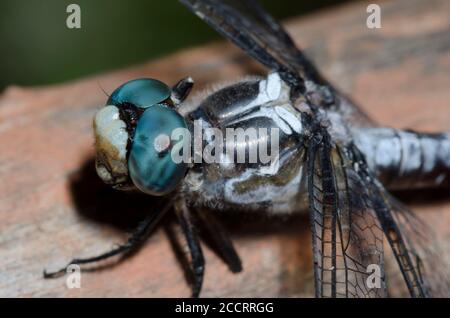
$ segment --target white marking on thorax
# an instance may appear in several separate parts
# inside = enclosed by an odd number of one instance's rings
[[[285,185],[280,186],[270,183],[245,192],[246,193],[236,193],[235,188],[236,183],[247,181],[250,178],[255,175],[260,175],[260,170],[249,168],[238,177],[230,179],[225,183],[224,192],[225,200],[234,203],[247,205],[261,202],[269,200],[272,202],[274,208],[281,210],[290,211],[292,210],[292,206],[297,201],[292,199],[297,196],[299,189],[299,185],[303,177],[303,168],[302,166],[296,176]]]
[[[258,110],[234,120],[229,124],[234,124],[257,117],[264,117],[271,118],[276,124],[285,134],[290,135],[294,132],[301,133],[302,129],[301,117],[300,113],[293,108],[289,103],[288,98],[288,89],[283,89],[284,83],[277,72],[269,74],[265,80],[261,80],[259,84],[259,93],[255,99],[243,107],[242,113],[257,106],[261,106]],[[278,105],[273,105],[272,101],[280,104]]]
[[[243,106],[242,113],[257,106],[266,104],[270,102],[275,101],[280,97],[282,89],[282,81],[278,73],[275,72],[268,75],[266,79],[259,81],[259,92],[255,99],[248,103],[247,105]]]
[[[229,123],[231,125],[248,120],[253,118],[264,117],[272,119],[281,130],[287,135],[291,135],[293,132],[300,133],[302,132],[302,126],[300,113],[295,110],[290,104],[283,104],[285,105],[275,106],[270,105],[266,106],[262,106],[256,111],[250,113],[244,116],[240,117]]]
[[[248,120],[254,118],[262,117],[271,118],[276,124],[284,133],[288,135],[292,134],[292,130],[286,122],[282,120],[275,110],[272,106],[266,107],[265,108],[264,106],[259,109],[258,110],[244,116],[240,117],[229,123],[229,125],[231,125]]]
[[[276,105],[275,110],[279,117],[283,119],[296,133],[300,134],[302,130],[302,126],[301,119],[299,115],[297,116],[298,112],[297,112],[288,104],[281,106],[277,106]]]
[[[265,91],[270,101],[271,100],[275,100],[279,98],[281,94],[282,85],[282,81],[278,73],[275,72],[268,75],[267,80],[263,81],[261,81],[260,88],[260,92],[261,90],[261,85],[265,82],[266,86],[265,87]]]

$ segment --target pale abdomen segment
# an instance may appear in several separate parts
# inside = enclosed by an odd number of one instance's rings
[[[392,189],[422,188],[431,187],[446,187],[450,186],[450,133],[440,133],[436,134],[424,133],[420,133],[412,131],[389,128],[370,128],[355,131],[354,134],[355,141],[360,150],[364,153],[367,161],[370,167],[377,175],[384,185]]]

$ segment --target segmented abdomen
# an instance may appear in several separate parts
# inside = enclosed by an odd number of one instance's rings
[[[450,186],[450,133],[444,133],[435,134],[427,133],[422,133],[406,130],[401,130],[390,128],[370,128],[356,131],[354,135],[355,141],[360,150],[364,153],[367,161],[371,169],[376,173],[379,178],[388,188],[397,189]]]

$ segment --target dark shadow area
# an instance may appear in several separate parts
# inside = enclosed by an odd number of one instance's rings
[[[412,205],[423,206],[432,204],[445,203],[450,201],[450,189],[446,188],[441,188],[439,189],[423,189],[407,190],[397,191],[391,192],[395,197],[404,203],[408,205]]]
[[[147,215],[163,204],[165,198],[149,196],[135,191],[118,191],[103,183],[98,176],[95,170],[95,163],[94,158],[89,158],[83,165],[80,170],[70,175],[69,180],[74,205],[79,214],[92,221],[107,224],[122,230],[129,231],[135,228]]]

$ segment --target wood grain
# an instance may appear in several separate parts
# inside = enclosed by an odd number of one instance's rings
[[[149,197],[125,194],[108,189],[96,176],[92,164],[93,152],[92,119],[94,112],[107,100],[101,88],[109,92],[128,79],[153,76],[171,84],[188,74],[196,80],[194,93],[212,83],[265,71],[229,43],[216,43],[186,50],[156,61],[114,72],[53,86],[31,88],[9,87],[0,97],[0,296],[29,297],[150,297],[155,296],[168,297],[189,296],[190,292],[173,243],[173,224],[168,217],[141,249],[131,257],[116,264],[105,264],[101,270],[82,273],[82,289],[67,289],[64,278],[44,281],[41,274],[44,268],[52,269],[64,264],[74,256],[89,256],[108,249],[125,238],[126,232],[157,204]],[[450,2],[445,0],[399,0],[380,2],[382,9],[382,29],[370,30],[365,27],[367,2],[358,2],[290,21],[286,25],[299,45],[303,47],[329,79],[353,98],[375,119],[384,125],[430,131],[450,130]],[[229,272],[214,250],[205,244],[206,274],[202,296],[251,297],[290,296],[301,297],[313,295],[311,251],[307,219],[283,220],[254,220],[246,215],[233,220],[227,219],[227,224],[243,261],[244,271],[236,275]],[[444,245],[446,259],[450,257],[450,202],[446,193],[434,192],[401,196],[409,205],[434,226]]]

